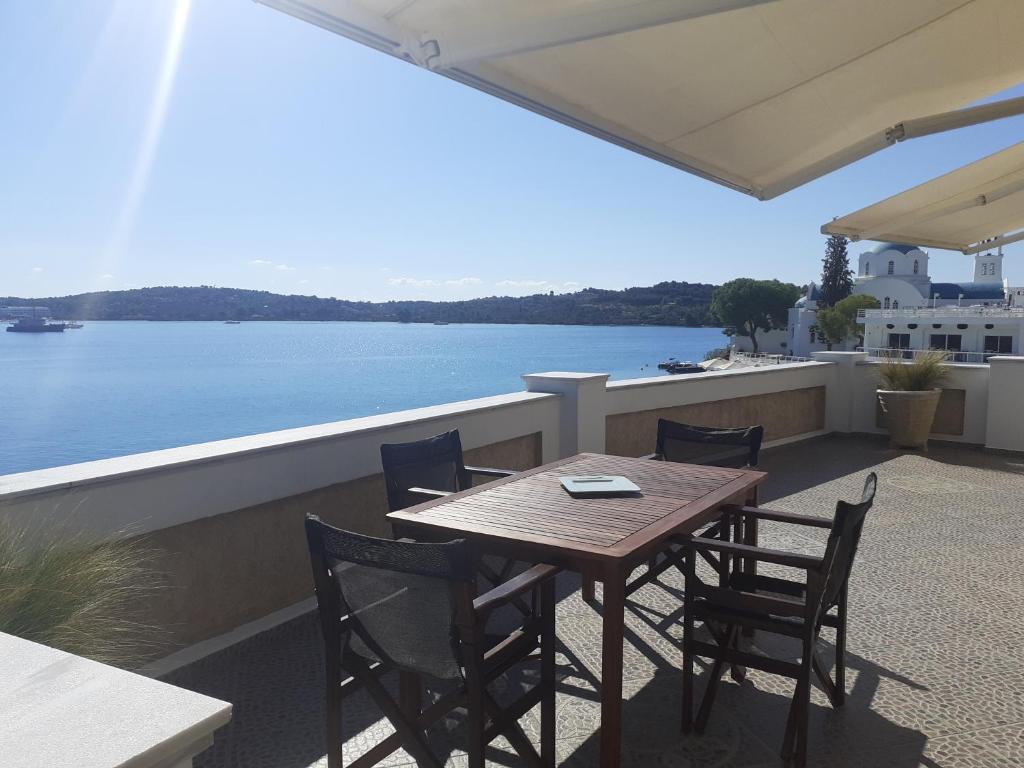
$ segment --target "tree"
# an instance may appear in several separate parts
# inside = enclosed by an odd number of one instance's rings
[[[712,299],[711,310],[725,326],[731,326],[736,334],[750,338],[755,353],[759,350],[756,335],[758,330],[769,330],[786,327],[789,309],[799,297],[801,292],[797,286],[775,280],[756,280],[749,278],[739,278],[728,282],[715,290]]]
[[[865,336],[860,331],[860,327],[856,321],[859,310],[880,308],[880,302],[874,297],[862,294],[856,294],[843,299],[837,303],[834,307],[846,320],[848,326],[847,335],[858,335],[858,346],[863,346]]]
[[[846,246],[848,241],[843,235],[831,235],[828,239],[826,246],[826,253],[823,259],[819,305],[826,308],[831,306],[851,295],[853,284],[853,272],[850,268]]]
[[[833,308],[827,308],[816,311],[816,324],[820,334],[825,339],[827,351],[831,351],[834,343],[840,343],[850,335],[850,324],[845,315]]]

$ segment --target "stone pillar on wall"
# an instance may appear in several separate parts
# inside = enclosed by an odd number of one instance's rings
[[[812,353],[812,358],[816,361],[836,364],[836,369],[828,384],[826,394],[826,414],[825,425],[828,430],[841,433],[848,433],[853,431],[857,392],[856,381],[853,370],[855,366],[867,360],[867,353],[861,352],[822,351]]]
[[[989,359],[990,373],[985,447],[990,449],[1024,452],[1024,410],[1021,406],[1024,389],[1024,356],[997,356]]]
[[[561,396],[560,410],[559,437],[557,453],[558,459],[582,452],[594,452],[601,453],[605,452],[606,386],[608,374],[561,372],[548,372],[522,375],[527,391],[557,394]]]

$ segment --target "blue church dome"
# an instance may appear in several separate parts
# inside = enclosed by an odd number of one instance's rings
[[[916,250],[920,250],[920,247],[916,245],[887,242],[883,242],[878,244],[868,252],[872,254],[880,254],[890,250],[895,250],[905,255]]]

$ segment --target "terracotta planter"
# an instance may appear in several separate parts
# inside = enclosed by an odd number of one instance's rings
[[[941,393],[940,389],[924,391],[904,391],[878,390],[877,394],[886,419],[890,435],[891,444],[898,447],[921,449],[927,451],[927,443]]]

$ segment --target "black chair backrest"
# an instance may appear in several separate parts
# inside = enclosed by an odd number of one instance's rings
[[[370,662],[379,661],[393,667],[441,679],[459,679],[462,675],[456,628],[456,585],[472,588],[475,583],[471,557],[464,539],[445,543],[421,543],[374,538],[337,529],[309,515],[305,523],[320,617],[329,652],[353,653]]]
[[[826,609],[836,604],[843,588],[849,579],[858,547],[866,515],[872,507],[877,485],[877,475],[873,472],[866,477],[860,502],[852,504],[841,500],[837,502],[836,510],[823,561],[826,569],[826,575],[822,593],[822,606]]]
[[[689,425],[660,418],[658,422],[656,452],[668,461],[735,467],[756,467],[764,432],[763,427],[723,428]]]
[[[420,503],[423,499],[410,496],[407,492],[409,488],[418,487],[439,491],[455,492],[467,488],[471,484],[465,468],[459,430],[452,431],[422,440],[406,443],[381,445],[381,456],[389,509],[395,511]]]

